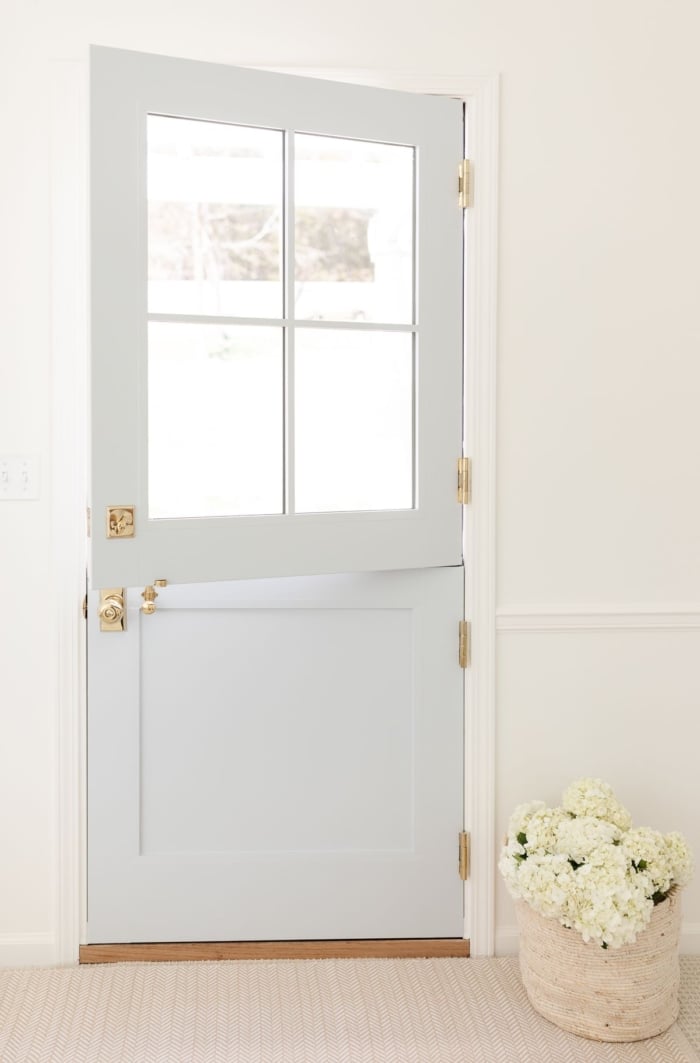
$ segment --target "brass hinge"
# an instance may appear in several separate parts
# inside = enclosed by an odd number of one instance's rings
[[[470,663],[471,626],[469,621],[463,620],[459,624],[459,664],[461,668],[466,669]]]
[[[472,471],[471,458],[467,457],[459,457],[457,460],[457,501],[461,504],[469,504],[471,501],[471,491]]]
[[[82,614],[84,619],[87,619],[88,607],[88,599],[87,594],[83,597],[82,608]]]
[[[459,837],[459,875],[461,880],[465,881],[469,878],[470,836],[468,832],[460,832]]]
[[[465,209],[472,205],[472,173],[469,159],[463,159],[459,165],[458,178],[458,199],[460,208]]]

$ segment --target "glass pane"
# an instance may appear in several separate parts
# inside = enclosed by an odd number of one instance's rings
[[[282,513],[283,507],[283,336],[280,328],[151,323],[149,327],[148,406],[149,464],[149,518],[163,518]]]
[[[411,323],[413,319],[414,148],[299,134],[295,136],[295,218],[296,314],[299,319],[359,320],[388,323]]]
[[[411,334],[299,329],[296,334],[295,407],[295,483],[297,512],[353,510],[406,509],[413,506],[413,338]]]
[[[254,317],[282,317],[281,247],[283,172],[283,134],[279,131],[152,115],[148,117],[148,247],[149,311],[155,313],[196,313]]]

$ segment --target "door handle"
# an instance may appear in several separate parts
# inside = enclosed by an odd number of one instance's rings
[[[100,630],[105,632],[114,631],[124,631],[126,627],[125,588],[108,588],[100,591],[100,602],[98,608],[98,615],[100,623]]]

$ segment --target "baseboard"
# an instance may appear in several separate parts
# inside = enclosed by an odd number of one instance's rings
[[[694,923],[682,923],[680,941],[680,951],[682,955],[700,955],[700,923],[696,922]]]
[[[517,955],[518,951],[518,930],[516,925],[507,925],[496,928],[495,944],[497,956]],[[685,922],[681,924],[680,945],[680,955],[700,955],[700,922]]]
[[[495,956],[502,956],[517,955],[518,951],[519,935],[518,929],[516,925],[507,925],[496,927],[495,936]]]
[[[56,942],[55,937],[51,932],[43,933],[39,932],[22,934],[6,933],[0,933],[0,967],[53,966],[56,962]]]

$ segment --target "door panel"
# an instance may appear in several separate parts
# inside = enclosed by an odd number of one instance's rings
[[[455,849],[462,824],[463,674],[457,663],[457,622],[463,617],[462,512],[456,500],[456,463],[462,440],[462,217],[456,183],[464,136],[461,102],[99,48],[91,50],[92,587],[128,587],[127,631],[99,631],[95,590],[90,593],[88,633],[88,941],[102,942],[461,936],[463,903]],[[164,580],[153,614],[140,612],[142,587]]]
[[[100,633],[92,593],[89,614],[89,688],[88,775],[89,839],[88,942],[462,936],[462,892],[456,866],[457,835],[462,823],[463,674],[456,660],[457,624],[463,613],[463,570],[456,568],[162,588],[154,615],[141,614],[138,589],[128,591],[127,631]]]
[[[462,215],[457,196],[457,174],[464,140],[462,104],[451,100],[95,47],[91,67],[92,506],[91,585],[143,586],[163,577],[174,583],[455,565],[461,563],[461,514],[455,499],[456,459],[461,451]],[[113,529],[130,533],[107,537],[109,507],[135,511]]]

